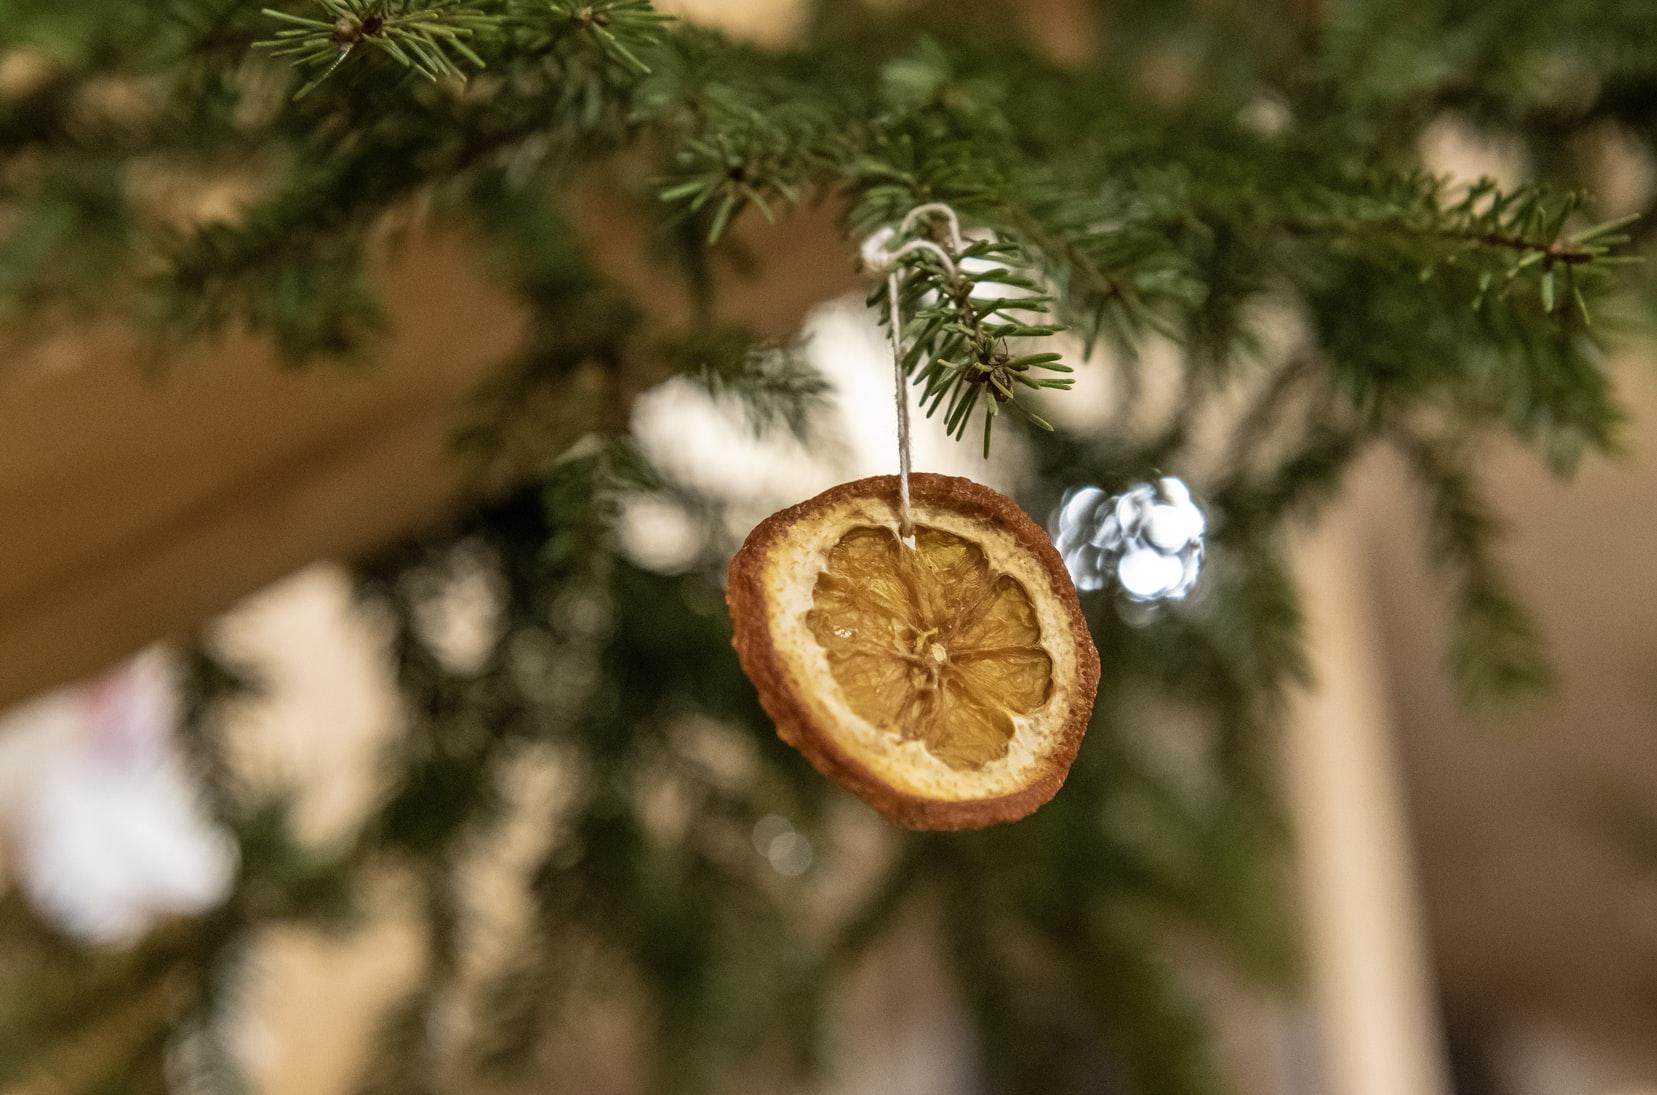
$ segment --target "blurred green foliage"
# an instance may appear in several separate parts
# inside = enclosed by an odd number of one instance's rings
[[[1605,351],[1640,332],[1653,306],[1648,284],[1623,266],[1648,246],[1651,187],[1630,208],[1602,209],[1586,191],[1613,153],[1649,170],[1657,135],[1657,20],[1636,0],[1202,3],[1137,0],[1077,6],[1087,61],[1060,65],[1027,40],[1016,4],[919,2],[882,15],[853,3],[822,3],[791,46],[767,51],[663,20],[640,0],[294,0],[271,15],[238,0],[0,3],[0,323],[18,339],[95,317],[117,319],[169,349],[237,327],[267,337],[294,366],[325,357],[374,358],[384,309],[368,264],[409,209],[462,234],[531,319],[523,345],[479,393],[459,446],[480,477],[474,509],[358,565],[366,601],[385,617],[406,720],[387,752],[383,793],[361,831],[338,847],[310,848],[293,836],[288,803],[245,787],[225,757],[220,701],[249,683],[200,651],[187,739],[217,817],[239,840],[242,869],[226,907],[117,955],[79,952],[12,900],[0,908],[0,1084],[46,1076],[79,1091],[235,1090],[237,997],[260,938],[279,922],[348,930],[378,878],[403,879],[426,934],[426,973],[387,1020],[365,1091],[559,1089],[558,1057],[593,1001],[621,997],[644,1019],[652,1088],[695,1093],[807,1081],[830,1055],[835,987],[899,923],[926,920],[976,1025],[986,1092],[1223,1092],[1197,996],[1175,956],[1199,940],[1241,974],[1285,986],[1296,967],[1283,900],[1284,838],[1272,773],[1273,726],[1283,698],[1308,672],[1283,531],[1318,515],[1362,453],[1386,444],[1420,484],[1429,557],[1445,574],[1455,677],[1477,702],[1521,696],[1547,679],[1536,630],[1499,571],[1495,522],[1469,473],[1486,438],[1511,435],[1560,471],[1617,446],[1620,418]],[[921,263],[905,269],[911,378],[961,431],[995,357],[1107,349],[1119,397],[1106,428],[1042,436],[1027,509],[1041,515],[1070,483],[1126,484],[1153,467],[1181,469],[1202,416],[1233,406],[1223,463],[1199,488],[1216,520],[1207,594],[1194,605],[1130,624],[1106,597],[1087,605],[1106,671],[1089,737],[1063,794],[1027,821],[980,834],[888,835],[853,904],[824,922],[821,879],[865,858],[843,836],[872,819],[775,739],[729,649],[716,545],[682,574],[656,574],[617,553],[609,529],[626,496],[665,491],[713,530],[723,501],[662,478],[627,437],[633,397],[673,375],[747,403],[755,429],[808,435],[826,386],[797,355],[714,320],[710,261],[741,255],[729,227],[824,201],[839,211],[850,269],[859,239],[928,200],[950,202],[994,260],[1047,314],[1005,331]],[[532,914],[506,965],[480,980],[466,960],[479,942],[465,874],[527,807],[549,838],[527,883]],[[649,228],[653,258],[686,285],[694,315],[673,325],[603,272],[576,230],[582,185],[598,184]],[[490,574],[502,615],[482,665],[451,665],[422,634],[423,607],[459,560]],[[1449,121],[1502,144],[1518,177],[1459,188],[1420,169],[1423,134]],[[799,878],[774,870],[752,835],[778,816],[811,843],[817,862]],[[1167,416],[1144,414],[1145,346],[1174,345],[1180,391]],[[526,765],[557,770],[570,784],[556,802],[511,805],[510,775]],[[227,180],[241,189],[236,211],[193,215],[193,198]],[[1285,351],[1270,330],[1285,315],[1304,331]],[[467,1037],[437,1035],[457,1007],[471,1017]],[[1176,764],[1158,743],[1174,734],[1197,744]],[[709,755],[744,757],[734,777]]]

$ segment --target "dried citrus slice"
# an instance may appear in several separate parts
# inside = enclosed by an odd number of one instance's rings
[[[1098,683],[1099,662],[1069,577],[1045,533],[1009,499],[967,479],[919,473],[912,477],[914,542],[899,539],[895,476],[880,476],[844,484],[768,518],[756,527],[731,563],[728,594],[737,653],[780,733],[822,771],[901,825],[930,829],[972,828],[1022,818],[1050,799],[1063,782],[1085,731]]]

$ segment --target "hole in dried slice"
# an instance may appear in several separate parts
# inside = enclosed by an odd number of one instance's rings
[[[779,732],[824,771],[899,823],[922,828],[970,828],[1023,816],[1051,797],[1067,772],[1090,714],[1099,666],[1067,573],[1044,533],[1008,499],[968,480],[919,474],[912,479],[917,533],[912,548],[898,540],[894,477],[878,477],[843,485],[761,522],[732,563],[729,595],[738,652]]]

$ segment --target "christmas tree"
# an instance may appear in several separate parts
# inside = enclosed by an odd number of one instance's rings
[[[386,877],[411,893],[425,931],[423,972],[387,1018],[363,1091],[553,1090],[586,1005],[624,983],[653,1091],[785,1090],[819,1075],[837,985],[897,922],[926,916],[977,1031],[986,1091],[1223,1092],[1200,1011],[1168,956],[1177,936],[1197,935],[1249,976],[1285,984],[1295,973],[1281,887],[1286,844],[1271,773],[1275,718],[1307,668],[1285,535],[1320,516],[1365,453],[1393,449],[1415,481],[1452,632],[1445,665],[1471,705],[1519,701],[1548,682],[1539,635],[1497,564],[1498,523],[1478,497],[1480,446],[1506,435],[1562,474],[1619,444],[1608,349],[1639,334],[1652,302],[1637,272],[1650,189],[1616,207],[1591,195],[1609,159],[1648,160],[1657,141],[1657,20],[1637,1],[1198,4],[817,4],[786,43],[761,48],[627,0],[299,0],[262,10],[231,0],[0,5],[0,324],[17,341],[104,320],[136,333],[159,362],[181,345],[252,331],[296,369],[374,362],[385,315],[373,264],[413,231],[457,236],[528,317],[521,344],[477,393],[455,449],[476,488],[455,519],[353,562],[366,608],[385,620],[403,711],[374,810],[347,842],[321,847],[296,833],[287,797],[241,779],[224,738],[224,707],[257,695],[259,672],[201,641],[191,649],[185,741],[213,815],[235,837],[239,866],[227,901],[113,954],[63,940],[17,897],[0,908],[0,1084],[73,1091],[239,1090],[238,1006],[264,934],[284,924],[347,932]],[[1211,518],[1200,599],[1137,613],[1110,587],[1082,600],[1103,668],[1090,730],[1062,792],[1025,821],[969,834],[879,833],[871,871],[825,916],[820,878],[869,814],[778,740],[733,652],[721,597],[733,536],[729,498],[654,458],[635,428],[638,402],[669,383],[740,410],[757,437],[821,447],[831,376],[805,346],[733,320],[741,279],[789,234],[831,223],[841,266],[824,284],[856,285],[861,242],[931,202],[953,209],[966,232],[957,282],[921,259],[901,266],[898,331],[914,404],[977,452],[1018,445],[1030,464],[1018,502],[1041,519],[1078,485],[1114,494],[1161,472],[1185,477]],[[547,839],[521,885],[531,911],[505,956],[481,965],[467,873],[527,808]],[[1449,123],[1502,143],[1514,177],[1457,184],[1422,167],[1423,134]],[[434,637],[433,604],[451,584],[482,573],[496,611],[482,655],[458,660]],[[638,504],[667,505],[698,531],[695,551],[667,567],[621,549],[617,519]],[[1205,779],[1178,781],[1145,755],[1155,709],[1203,728]],[[515,803],[509,787],[525,767],[556,771],[569,787],[554,803]],[[1110,406],[1067,380],[1108,375]],[[883,282],[867,281],[869,307],[894,323]]]

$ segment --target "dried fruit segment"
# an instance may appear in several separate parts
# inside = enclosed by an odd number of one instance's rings
[[[933,755],[956,769],[972,769],[1004,756],[1015,730],[1013,716],[1031,713],[1047,700],[1053,671],[1029,596],[1014,578],[994,573],[983,551],[970,541],[941,529],[919,526],[913,548],[905,546],[891,529],[860,527],[847,532],[829,551],[816,585],[807,624],[828,655],[830,670],[852,709],[866,720],[907,740],[921,740]]]
[[[1040,528],[1008,499],[969,480],[917,473],[911,479],[915,538],[906,544],[898,537],[898,481],[886,475],[844,484],[761,521],[731,563],[728,593],[737,652],[777,730],[822,772],[901,825],[930,829],[972,828],[1021,818],[1051,798],[1062,784],[1085,731],[1099,676],[1098,658],[1063,562]]]

